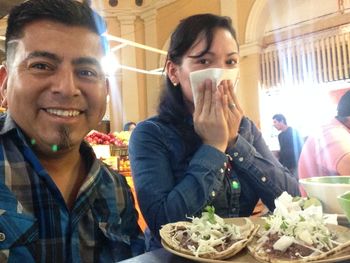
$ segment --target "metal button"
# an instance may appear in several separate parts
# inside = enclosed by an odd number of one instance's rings
[[[227,171],[230,172],[232,170],[229,168],[227,168]]]
[[[227,167],[227,163],[225,161],[224,163],[224,167]]]
[[[215,197],[216,195],[215,191],[212,191],[211,195],[213,196],[211,197]]]
[[[238,152],[234,152],[234,157],[237,157],[238,156]]]
[[[244,160],[243,156],[242,158],[241,156],[238,160],[240,161],[238,162],[243,162]]]
[[[224,173],[224,169],[221,168],[220,171],[222,173]]]
[[[267,179],[264,175],[262,178],[261,176],[261,181],[264,182],[268,181],[267,180]]]
[[[6,235],[4,233],[0,232],[0,242],[4,241],[6,239]]]

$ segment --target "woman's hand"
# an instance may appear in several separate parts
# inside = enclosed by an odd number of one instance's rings
[[[194,127],[196,132],[202,139],[203,143],[210,145],[214,147],[223,152],[225,152],[228,144],[229,138],[229,134],[228,123],[225,116],[228,106],[228,96],[226,95],[220,90],[215,87],[210,80],[206,80],[203,84],[198,87],[197,102],[195,106],[194,115],[193,113]]]
[[[228,80],[223,80],[218,87],[218,88],[222,94],[227,97],[228,105],[225,111],[225,118],[226,118],[229,131],[229,143],[233,143],[236,141],[238,134],[241,121],[243,116],[243,112],[240,106],[237,98],[234,92],[234,90],[232,82]]]

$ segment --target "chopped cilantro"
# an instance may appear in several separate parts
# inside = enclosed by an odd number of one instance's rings
[[[285,221],[283,221],[281,225],[280,224],[280,228],[283,230],[286,230],[288,227],[288,223]]]
[[[207,213],[208,217],[208,221],[213,224],[217,223],[216,222],[214,214],[215,214],[215,208],[212,206],[207,206],[203,209],[206,211],[207,211],[208,215]]]
[[[271,228],[270,224],[266,223],[264,225],[264,229],[267,230],[269,230]]]

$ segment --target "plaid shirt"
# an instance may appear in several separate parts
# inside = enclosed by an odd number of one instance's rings
[[[68,210],[64,200],[56,185],[42,166],[25,139],[21,131],[7,113],[0,117],[0,262],[115,262],[142,253],[144,247],[142,233],[137,224],[137,213],[134,207],[132,195],[124,177],[109,170],[96,158],[91,148],[85,142],[81,146],[80,152],[91,166],[88,176],[79,191],[78,196],[72,209]]]

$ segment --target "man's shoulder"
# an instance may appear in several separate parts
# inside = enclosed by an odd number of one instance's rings
[[[4,126],[7,114],[5,113],[0,113],[0,130],[2,130]]]
[[[115,186],[124,185],[126,182],[126,180],[124,176],[117,171],[111,168],[107,165],[105,163],[101,162],[101,168],[102,174],[100,175],[104,178],[105,182],[107,180],[110,182],[112,182]],[[113,180],[111,181],[108,180]]]

